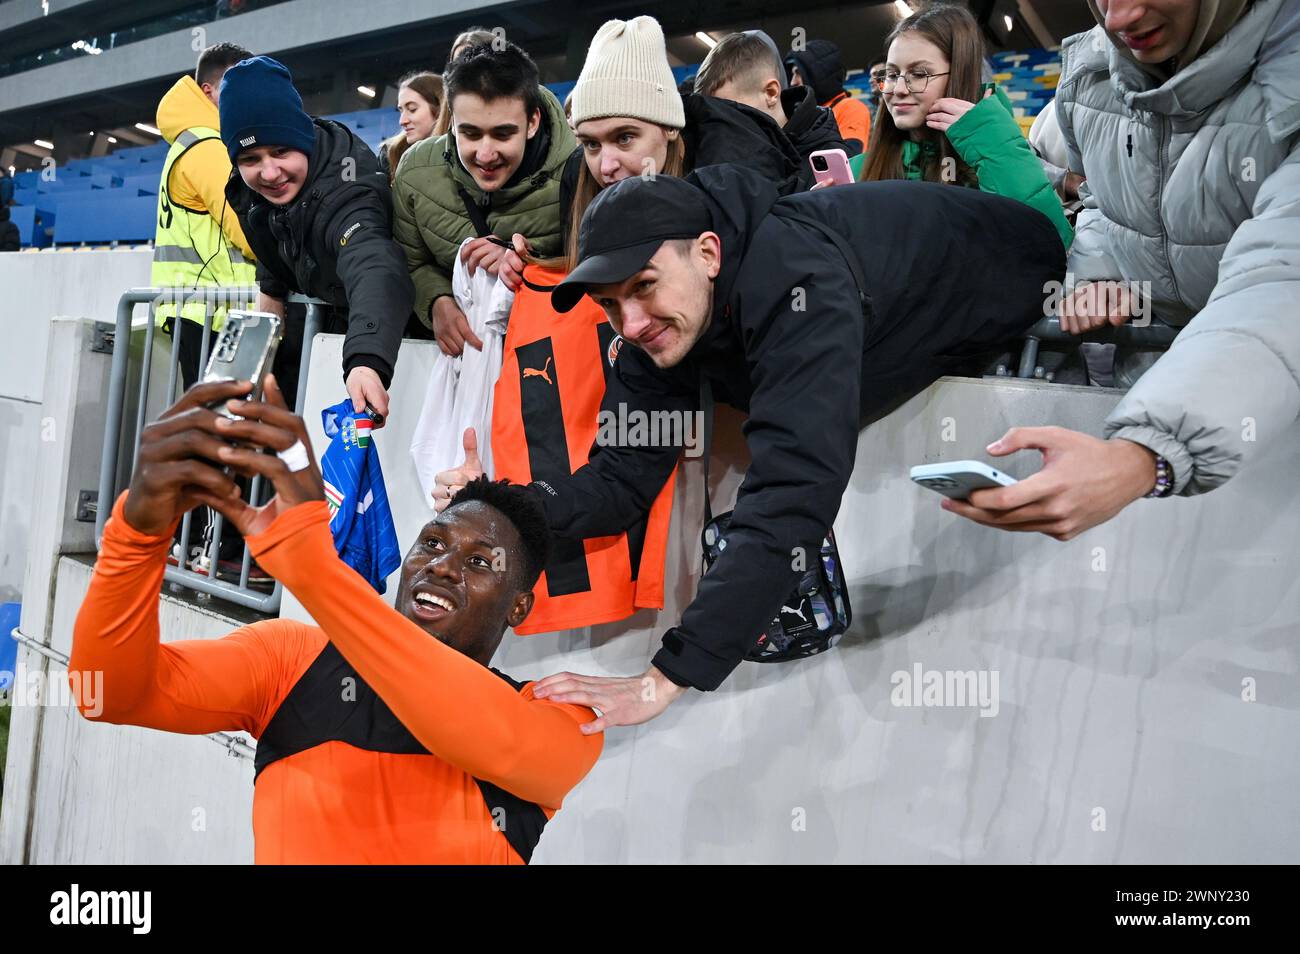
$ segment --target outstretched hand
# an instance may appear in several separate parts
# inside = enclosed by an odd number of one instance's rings
[[[1043,455],[1043,469],[1011,486],[973,491],[967,501],[943,499],[942,508],[984,525],[1012,531],[1041,532],[1063,542],[1114,517],[1126,506],[1151,490],[1155,483],[1155,454],[1142,445],[1122,439],[1104,440],[1060,427],[1016,427],[986,449],[992,456],[1005,456],[1024,449],[1038,449]]]
[[[563,672],[549,676],[533,684],[534,697],[560,703],[569,703],[588,706],[598,711],[598,718],[581,726],[581,731],[588,735],[603,731],[610,726],[643,724],[658,716],[687,690],[671,681],[653,665],[644,675],[625,677],[597,677]]]

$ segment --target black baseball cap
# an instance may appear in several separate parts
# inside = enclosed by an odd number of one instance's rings
[[[555,312],[566,313],[580,301],[589,286],[622,282],[644,268],[665,241],[696,237],[714,227],[702,190],[682,179],[665,175],[651,177],[633,176],[604,188],[587,208],[580,225],[578,243],[578,266],[550,293]]]

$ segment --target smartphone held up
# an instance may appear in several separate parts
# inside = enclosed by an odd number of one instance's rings
[[[273,314],[264,312],[230,311],[209,357],[208,365],[202,378],[203,382],[248,380],[254,384],[248,399],[255,400],[261,399],[263,379],[270,370],[283,333],[281,318]],[[232,418],[237,418],[226,406],[226,401],[219,401],[211,409]]]
[[[821,186],[851,184],[854,180],[847,155],[842,148],[814,151],[809,158],[816,182]]]

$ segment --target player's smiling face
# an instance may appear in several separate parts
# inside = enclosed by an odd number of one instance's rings
[[[519,591],[516,560],[522,560],[522,542],[513,524],[497,509],[479,501],[472,501],[448,509],[426,525],[404,559],[395,605],[398,611],[445,644],[487,666],[506,627],[521,624],[534,603],[531,591]]]

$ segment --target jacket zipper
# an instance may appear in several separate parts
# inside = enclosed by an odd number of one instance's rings
[[[1175,299],[1181,303],[1181,295],[1179,291],[1176,276],[1169,253],[1169,244],[1168,229],[1163,218],[1163,194],[1166,186],[1167,150],[1166,129],[1169,121],[1164,117],[1157,117],[1159,156],[1157,202],[1157,214],[1160,225],[1162,249]]]

